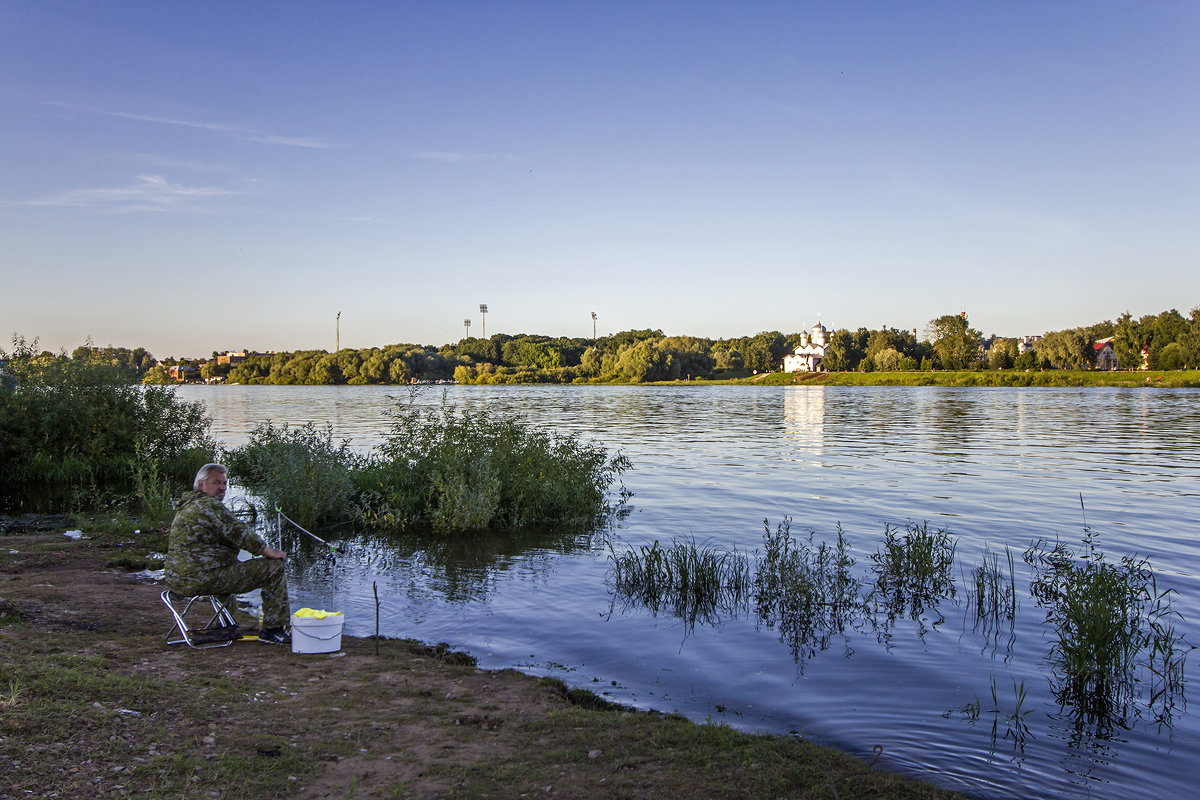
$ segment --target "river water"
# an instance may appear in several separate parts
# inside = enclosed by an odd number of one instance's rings
[[[1200,776],[1200,725],[1179,695],[1169,722],[1155,721],[1147,686],[1122,724],[1105,725],[1056,700],[1046,613],[1031,596],[1022,551],[1039,537],[1078,546],[1088,526],[1111,562],[1132,553],[1151,559],[1160,589],[1173,589],[1178,630],[1200,644],[1200,393],[1193,390],[891,387],[431,387],[410,398],[404,387],[181,387],[179,397],[206,403],[218,442],[235,447],[258,422],[321,423],[365,451],[382,441],[394,401],[485,407],[619,450],[634,464],[622,479],[633,495],[611,529],[584,536],[548,532],[454,548],[372,540],[344,527],[327,533],[355,545],[335,564],[300,552],[289,561],[292,603],[344,610],[350,635],[374,633],[377,586],[382,634],[449,643],[476,656],[483,667],[514,667],[598,692],[615,701],[755,730],[797,734],[868,757],[880,745],[883,765],[983,798],[1194,797]],[[765,519],[772,530],[787,517],[793,534],[831,542],[841,525],[865,581],[887,524],[924,523],[955,538],[957,593],[915,616],[852,626],[821,641],[796,644],[750,610],[731,608],[691,625],[666,607],[651,610],[613,594],[608,553],[660,542],[691,540],[752,553],[761,548]],[[1007,546],[1015,553],[1016,619],[978,624],[966,591],[970,570]]]

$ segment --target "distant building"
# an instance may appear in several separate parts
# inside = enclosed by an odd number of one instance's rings
[[[172,365],[167,367],[168,376],[172,379],[180,382],[184,382],[195,377],[199,372],[196,368],[187,364]]]
[[[1019,354],[1024,354],[1034,348],[1036,342],[1040,340],[1043,337],[1039,335],[1028,335],[1017,338],[1017,341]]]
[[[240,352],[228,351],[226,354],[218,355],[217,360],[218,365],[235,365],[245,360],[249,355],[244,351]]]
[[[1095,370],[1115,370],[1119,369],[1119,364],[1113,348],[1113,336],[1096,341],[1093,345],[1093,358]]]
[[[783,372],[810,372],[823,371],[822,363],[827,349],[826,329],[819,321],[811,330],[811,336],[806,332],[800,332],[800,344],[792,354],[785,356],[783,363]]]

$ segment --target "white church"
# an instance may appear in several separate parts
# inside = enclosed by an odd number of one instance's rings
[[[827,348],[826,328],[818,321],[811,330],[811,334],[802,331],[800,335],[800,343],[790,355],[785,356],[783,363],[783,372],[810,372],[823,371],[822,364]]]

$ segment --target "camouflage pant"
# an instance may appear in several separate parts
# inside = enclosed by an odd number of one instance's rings
[[[236,595],[261,588],[264,628],[284,627],[290,622],[290,612],[283,560],[262,557],[238,562],[227,567],[196,576],[184,576],[166,575],[166,584],[175,593],[189,596],[210,594],[215,595],[232,611],[236,608]]]

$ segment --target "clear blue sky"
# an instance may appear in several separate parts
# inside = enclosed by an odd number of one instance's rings
[[[92,2],[0,0],[0,334],[20,333],[51,349],[94,343],[146,347],[161,358],[230,349],[333,349],[338,311],[342,345],[357,348],[404,342],[438,345],[482,332],[479,303],[489,304],[485,331],[591,337],[594,310],[600,336],[633,327],[717,338],[812,326],[918,328],[940,314],[964,312],[984,334],[1021,335],[1200,304],[1200,2],[1180,2],[754,2],[574,2]]]

